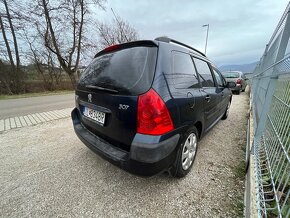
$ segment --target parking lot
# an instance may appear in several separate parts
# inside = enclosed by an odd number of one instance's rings
[[[201,140],[196,161],[190,174],[182,179],[174,179],[165,173],[148,178],[134,176],[108,163],[87,148],[75,135],[70,118],[65,118],[46,122],[31,126],[5,131],[0,134],[0,217],[50,217],[54,216],[65,217],[154,217],[233,217],[240,216],[243,200],[243,175],[241,175],[241,164],[244,159],[244,149],[246,142],[246,119],[248,108],[248,96],[245,92],[240,95],[234,95],[228,119],[220,122]]]

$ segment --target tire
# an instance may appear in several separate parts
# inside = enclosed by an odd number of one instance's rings
[[[242,90],[239,90],[235,92],[237,93],[235,94],[240,95],[241,91]]]
[[[191,169],[193,165],[196,155],[198,148],[198,132],[196,128],[192,127],[191,129],[186,132],[183,139],[181,144],[179,144],[179,148],[176,157],[175,161],[173,165],[170,170],[170,174],[174,177],[181,178],[187,175]]]
[[[229,112],[229,107],[230,109],[231,102],[229,101],[225,112],[224,113],[221,119],[224,120],[226,120],[228,116]]]

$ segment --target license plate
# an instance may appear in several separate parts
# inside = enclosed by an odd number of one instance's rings
[[[84,109],[84,116],[89,118],[101,124],[102,125],[104,125],[105,121],[105,113],[99,111],[86,107]]]

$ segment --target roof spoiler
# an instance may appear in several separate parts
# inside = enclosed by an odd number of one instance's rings
[[[158,44],[152,40],[141,40],[137,41],[127,42],[126,43],[111,45],[97,53],[94,57],[95,58],[102,55],[106,53],[109,53],[117,50],[121,50],[127,48],[141,46],[153,47],[158,46]]]
[[[198,50],[190,46],[175,40],[168,37],[158,37],[154,39],[157,41],[159,41],[169,43],[174,43],[188,48],[200,54],[205,57],[206,57],[206,55]]]

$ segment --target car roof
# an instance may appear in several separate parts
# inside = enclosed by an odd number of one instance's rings
[[[95,57],[99,56],[111,51],[110,48],[114,47],[118,47],[119,49],[132,47],[140,45],[157,46],[168,46],[175,50],[187,53],[193,55],[210,63],[212,62],[207,58],[205,54],[204,54],[200,51],[190,46],[170,38],[166,37],[159,37],[154,40],[138,40],[119,44],[110,46],[102,50],[95,55]]]
[[[201,52],[196,49],[193,48],[182,43],[183,44],[179,44],[174,42],[169,42],[159,41],[153,40],[157,43],[160,48],[161,46],[169,48],[172,50],[173,50],[186,53],[194,56],[198,58],[206,61],[212,64],[212,62]]]

